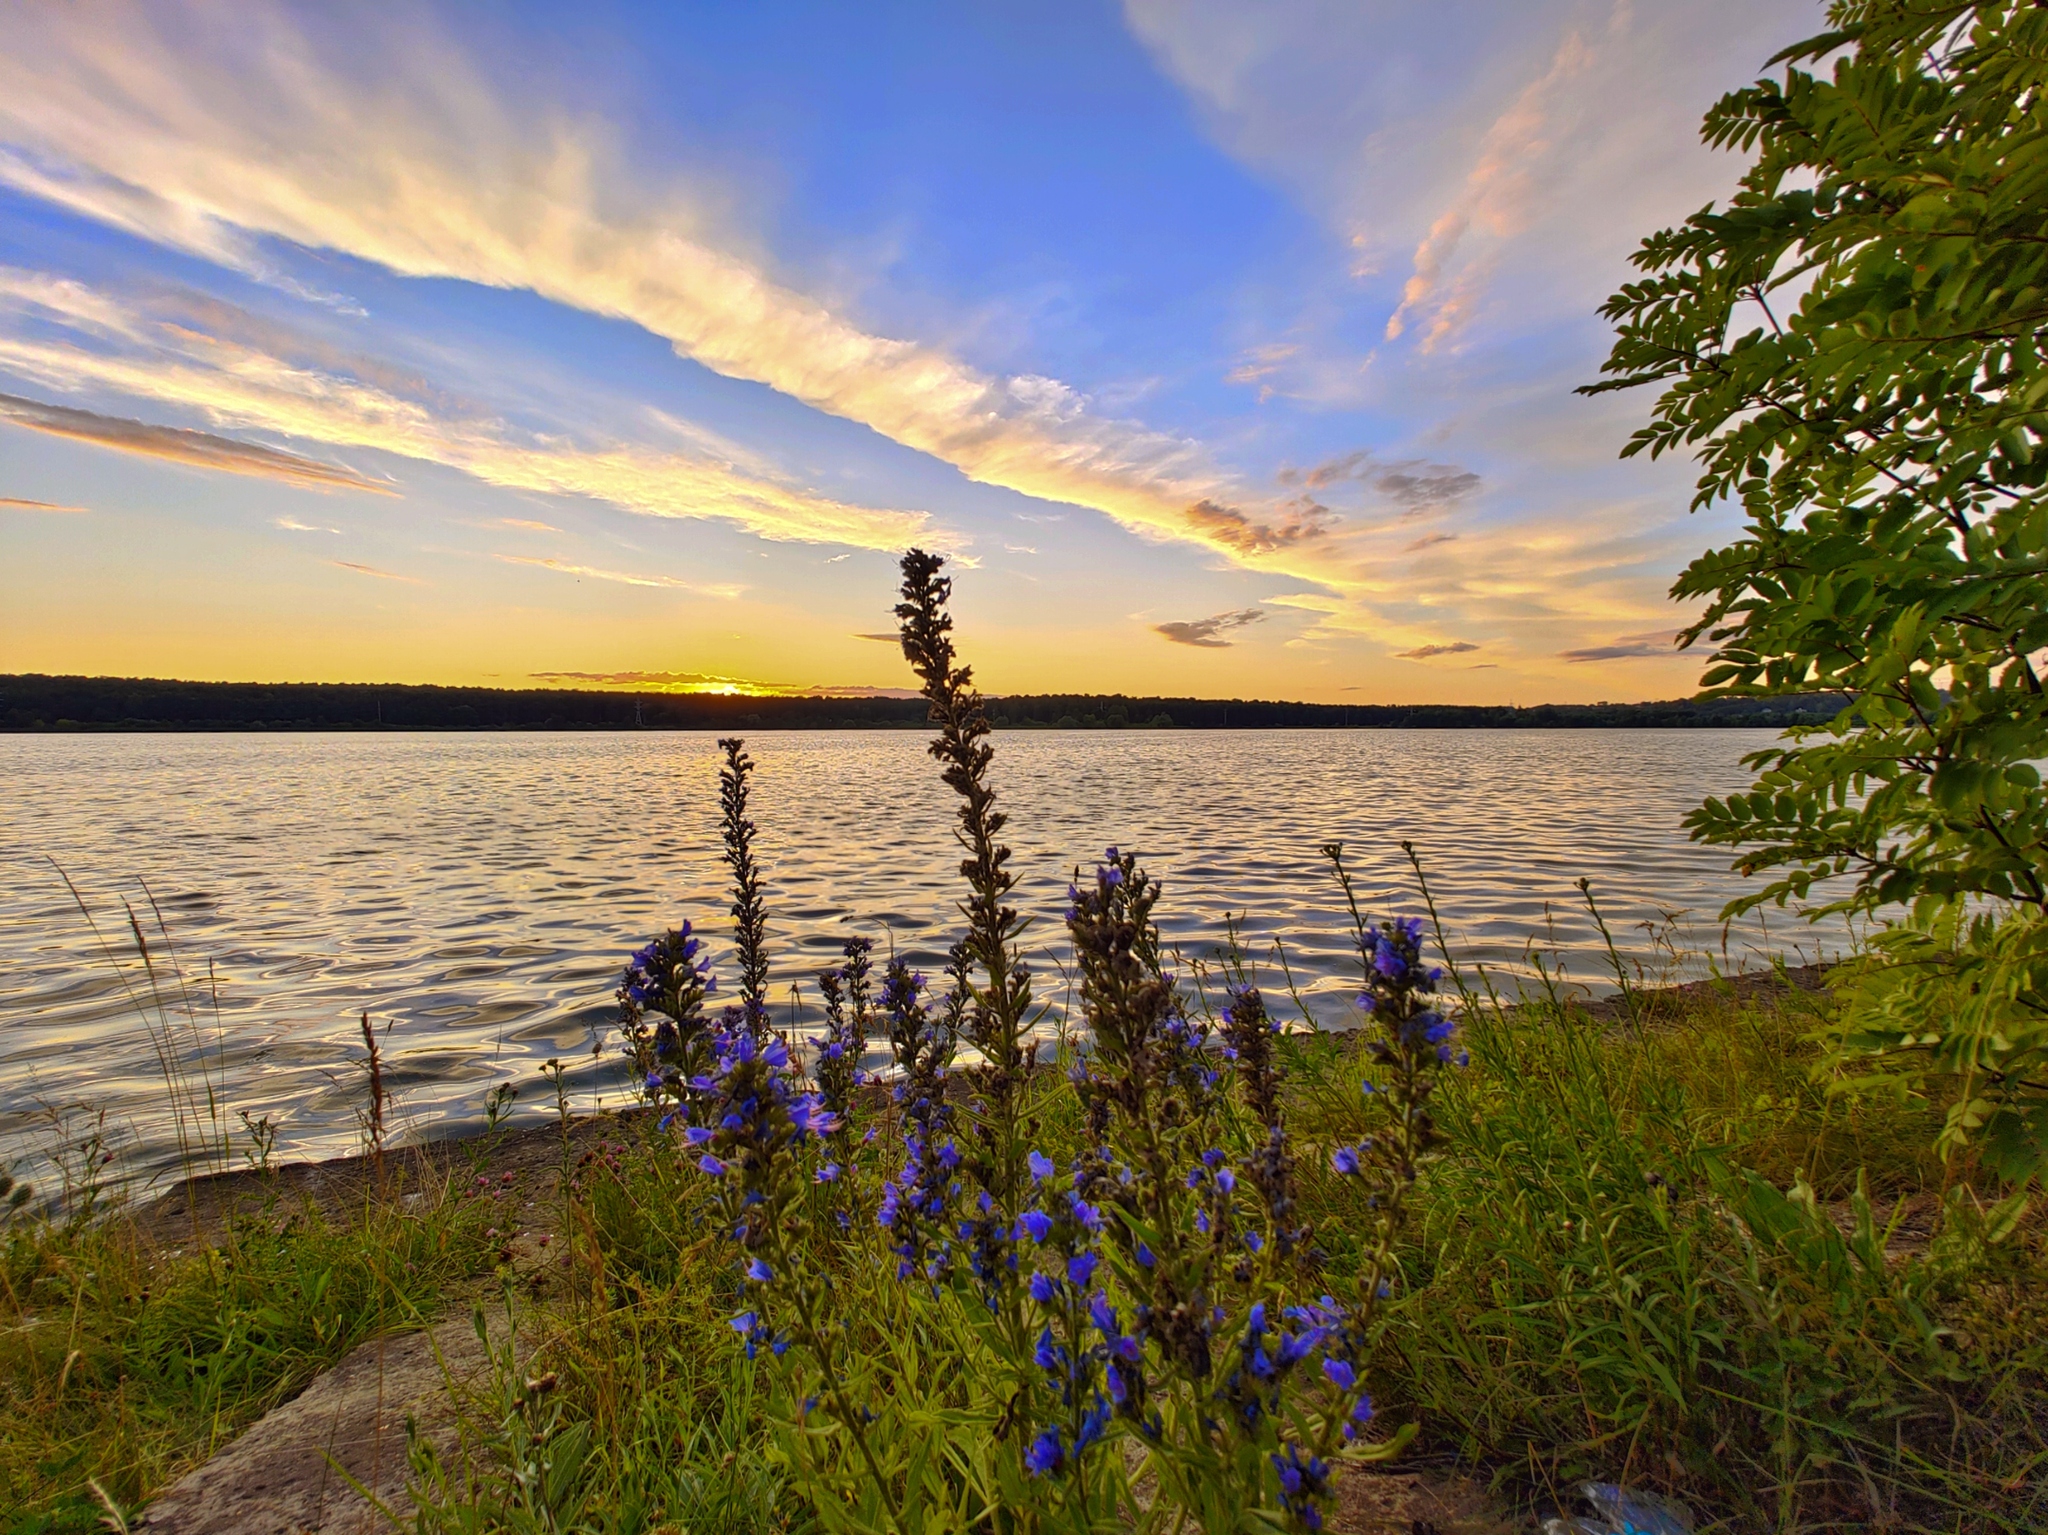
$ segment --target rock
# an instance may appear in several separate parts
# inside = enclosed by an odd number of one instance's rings
[[[467,1315],[422,1332],[384,1335],[362,1344],[295,1398],[280,1405],[163,1493],[146,1511],[141,1526],[152,1535],[367,1535],[392,1529],[390,1521],[349,1482],[352,1477],[403,1520],[409,1515],[406,1419],[410,1415],[445,1455],[457,1446],[462,1409],[488,1377],[489,1357]],[[501,1346],[506,1329],[502,1308],[492,1329],[494,1346]]]

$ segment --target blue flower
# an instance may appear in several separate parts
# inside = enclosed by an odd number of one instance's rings
[[[743,1335],[752,1332],[758,1324],[758,1317],[756,1312],[749,1310],[731,1318],[728,1325]]]
[[[1311,1454],[1304,1456],[1300,1446],[1284,1444],[1284,1453],[1271,1454],[1270,1458],[1280,1484],[1282,1506],[1312,1532],[1321,1528],[1321,1515],[1315,1501],[1327,1491],[1329,1475],[1328,1464]]]
[[[1067,1260],[1067,1278],[1078,1288],[1085,1290],[1091,1281],[1099,1261],[1094,1253],[1080,1253]]]
[[[1065,1351],[1056,1344],[1049,1326],[1041,1331],[1034,1348],[1034,1361],[1040,1369],[1050,1373],[1059,1369]]]
[[[1111,1306],[1105,1293],[1098,1291],[1090,1298],[1089,1311],[1091,1322],[1106,1339],[1114,1340],[1121,1335],[1121,1327],[1115,1309]]]
[[[1064,1467],[1066,1457],[1059,1429],[1056,1425],[1047,1427],[1034,1440],[1025,1457],[1026,1468],[1034,1477],[1056,1473]]]
[[[1343,1428],[1343,1437],[1348,1441],[1355,1440],[1360,1428],[1374,1417],[1374,1408],[1369,1396],[1361,1396],[1353,1408]]]
[[[1335,1358],[1325,1358],[1322,1362],[1322,1370],[1325,1376],[1341,1390],[1348,1391],[1356,1385],[1356,1374],[1352,1365],[1343,1360]]]
[[[1024,1212],[1020,1217],[1018,1225],[1019,1238],[1027,1236],[1035,1243],[1043,1243],[1049,1234],[1052,1226],[1051,1217],[1043,1211],[1032,1209]]]
[[[1033,1272],[1028,1283],[1029,1292],[1033,1300],[1042,1305],[1052,1305],[1058,1300],[1058,1282],[1050,1276],[1042,1272]]]
[[[745,1270],[745,1275],[749,1280],[760,1283],[769,1283],[775,1278],[772,1270],[760,1257],[755,1257],[748,1264]]]
[[[1109,1417],[1109,1405],[1098,1397],[1096,1402],[1083,1417],[1077,1431],[1075,1450],[1077,1455],[1101,1437]]]
[[[1343,1176],[1355,1176],[1360,1172],[1361,1166],[1357,1148],[1349,1145],[1337,1148],[1332,1154],[1331,1161],[1334,1171]]]
[[[1041,1182],[1055,1175],[1057,1168],[1053,1161],[1034,1149],[1028,1154],[1028,1165],[1034,1183]]]
[[[713,1155],[707,1153],[698,1160],[697,1166],[700,1170],[713,1177],[723,1176],[726,1171],[726,1164]]]

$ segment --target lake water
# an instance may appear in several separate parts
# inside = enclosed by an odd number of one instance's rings
[[[579,1107],[628,1097],[609,1040],[620,963],[644,938],[686,916],[723,935],[714,741],[709,734],[74,735],[0,738],[0,1157],[30,1159],[104,1110],[128,1169],[155,1172],[175,1161],[162,1066],[145,1022],[165,1000],[183,1073],[206,1063],[228,1125],[244,1107],[279,1124],[279,1157],[336,1155],[360,1144],[362,1012],[387,1034],[399,1118],[409,1136],[440,1135],[476,1123],[493,1083],[519,1083],[521,1117],[540,1111],[542,1060],[566,1059]],[[1419,909],[1400,839],[1416,842],[1461,956],[1514,971],[1531,937],[1563,954],[1573,976],[1598,990],[1607,963],[1572,881],[1590,875],[1623,952],[1660,973],[1671,963],[1652,930],[1672,917],[1695,966],[1840,950],[1844,932],[1776,913],[1723,934],[1716,913],[1744,887],[1722,852],[1689,845],[1678,821],[1699,798],[1745,785],[1740,756],[1769,742],[1766,731],[1002,732],[995,767],[1042,996],[1063,1002],[1064,893],[1072,867],[1111,843],[1137,849],[1165,886],[1161,926],[1190,958],[1211,952],[1232,912],[1269,973],[1276,938],[1320,1021],[1341,1025],[1355,990],[1339,903],[1317,848],[1340,838],[1376,911]],[[751,741],[780,1021],[808,1027],[814,974],[857,932],[935,971],[958,926],[952,795],[941,786],[920,732],[765,733]],[[124,902],[138,911],[157,951],[156,985],[134,960]],[[97,921],[99,938],[64,886],[60,865]]]

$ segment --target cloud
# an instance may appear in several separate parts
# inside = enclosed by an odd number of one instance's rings
[[[128,5],[31,12],[12,28],[0,65],[0,136],[21,148],[0,160],[0,182],[130,232],[262,276],[261,235],[346,254],[407,276],[451,278],[516,290],[643,327],[712,371],[764,385],[950,464],[975,481],[1095,509],[1149,536],[1197,541],[1243,561],[1289,546],[1188,510],[1229,494],[1229,481],[1194,441],[1100,414],[1086,397],[1056,378],[986,373],[929,344],[875,334],[739,256],[710,229],[710,196],[650,185],[595,126],[496,92],[452,43],[416,25],[359,50],[386,71],[370,82],[272,8],[248,2],[230,10],[165,12]],[[1248,527],[1286,527],[1256,506],[1239,515]]]
[[[624,441],[578,446],[564,432],[518,434],[490,412],[452,410],[431,382],[371,358],[344,357],[278,324],[210,299],[204,331],[181,297],[167,314],[84,287],[0,267],[0,365],[60,389],[98,388],[158,400],[202,413],[218,424],[393,454],[450,467],[505,489],[590,497],[644,516],[724,519],[766,539],[843,543],[893,552],[914,541],[949,551],[960,542],[922,512],[854,506],[781,483],[737,447],[687,423],[660,416],[657,423],[689,446],[689,452]],[[390,493],[388,487],[334,466],[251,445],[231,445],[241,458],[231,461],[215,448],[210,466]],[[149,427],[153,436],[113,444],[191,460],[203,445],[227,441],[207,434]],[[37,293],[36,327],[9,329],[7,296],[24,291]],[[65,407],[37,406],[62,421],[107,420]]]
[[[365,564],[345,560],[329,559],[326,563],[349,571],[381,579],[409,584],[421,584],[417,578],[401,575]]]
[[[1268,596],[1260,599],[1264,604],[1296,608],[1322,613],[1335,613],[1343,611],[1345,605],[1342,600],[1324,593],[1284,593]]]
[[[354,489],[389,495],[391,489],[345,468],[260,445],[191,430],[155,425],[0,393],[0,420],[44,433],[165,460],[232,473],[265,477],[305,487]]]
[[[1184,509],[1185,525],[1202,533],[1203,540],[1240,556],[1268,554],[1293,548],[1321,538],[1328,532],[1333,517],[1329,509],[1304,496],[1285,504],[1273,518],[1263,518],[1204,499]]]
[[[337,528],[306,523],[287,516],[280,516],[273,519],[273,525],[285,531],[322,533],[339,535],[341,530]]]
[[[695,583],[660,574],[619,572],[546,558],[496,554],[495,558],[506,563],[538,567],[577,577],[601,580],[639,587],[682,590],[703,596],[725,599],[736,599],[748,589],[743,585]]]
[[[1257,384],[1259,388],[1258,399],[1262,404],[1274,396],[1276,388],[1270,381],[1299,357],[1303,348],[1297,343],[1267,343],[1250,348],[1225,375],[1225,383],[1245,385]]]
[[[902,636],[897,632],[856,632],[852,637],[859,639],[899,645]]]
[[[1003,547],[1007,552],[1028,555],[1036,555],[1040,552],[1036,547],[1005,543]]]
[[[1411,649],[1394,653],[1397,659],[1420,660],[1442,655],[1470,653],[1481,648],[1477,643],[1465,641],[1424,644]]]
[[[1474,225],[1500,239],[1520,232],[1536,194],[1534,167],[1551,153],[1560,134],[1559,115],[1566,110],[1585,105],[1571,83],[1591,66],[1595,54],[1582,35],[1576,29],[1565,34],[1543,75],[1526,86],[1489,128],[1457,201],[1434,221],[1415,251],[1412,273],[1384,333],[1390,341],[1401,336],[1412,318],[1425,313],[1431,321],[1418,347],[1427,354],[1470,319],[1484,267],[1467,268],[1471,283],[1454,285],[1449,295],[1431,305],[1458,246]]]
[[[1456,541],[1458,534],[1446,532],[1438,532],[1420,536],[1402,547],[1404,552],[1416,552],[1429,547]]]
[[[536,520],[507,517],[496,519],[498,525],[510,528],[555,533],[559,533],[561,529],[551,524]]]
[[[1643,633],[1620,636],[1609,644],[1560,652],[1561,659],[1573,664],[1620,659],[1649,657],[1668,658],[1678,654],[1675,648],[1677,633],[1669,630],[1656,630]]]
[[[1282,470],[1282,483],[1300,483],[1310,490],[1321,490],[1346,481],[1358,481],[1380,496],[1412,512],[1441,510],[1476,493],[1482,484],[1480,475],[1456,465],[1409,459],[1392,462],[1381,461],[1369,450],[1361,450],[1326,461],[1306,471]]]
[[[89,509],[82,506],[52,503],[29,499],[9,497],[0,497],[0,510],[40,514],[85,514]]]
[[[1204,648],[1227,648],[1233,643],[1220,635],[1264,619],[1266,615],[1257,607],[1214,615],[1200,620],[1162,623],[1154,626],[1154,632],[1175,643]]]

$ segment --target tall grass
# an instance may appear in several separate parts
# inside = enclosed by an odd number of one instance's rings
[[[93,1530],[133,1509],[369,1336],[436,1321],[452,1285],[491,1268],[499,1248],[485,1202],[458,1198],[452,1182],[418,1162],[410,1179],[375,1177],[358,1200],[325,1209],[286,1194],[268,1177],[275,1127],[267,1114],[239,1114],[258,1188],[224,1217],[208,1212],[199,1187],[208,1176],[229,1171],[239,1157],[225,1087],[227,1048],[210,964],[202,981],[193,974],[148,887],[141,909],[123,902],[125,936],[107,931],[62,869],[58,870],[128,999],[162,1083],[156,1116],[170,1126],[187,1215],[175,1222],[153,1217],[134,1197],[149,1185],[122,1161],[104,1110],[63,1122],[45,1161],[55,1180],[30,1200],[18,1183],[0,1199],[0,1535],[65,1535]],[[371,1080],[364,1120],[367,1146],[382,1160],[387,1102],[367,1018]]]

